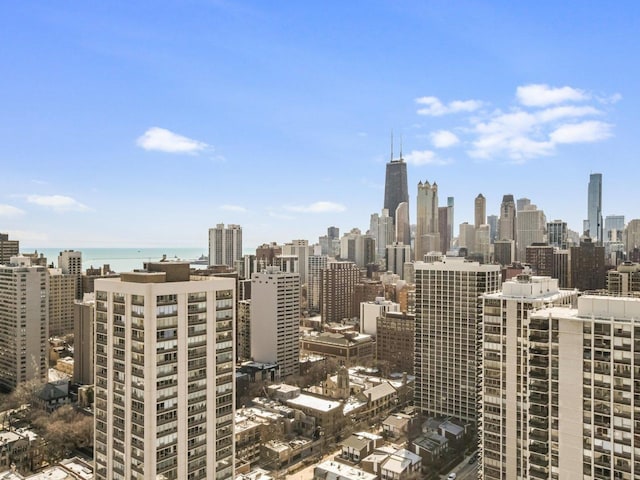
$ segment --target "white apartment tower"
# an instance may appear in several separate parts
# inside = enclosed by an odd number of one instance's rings
[[[539,399],[546,395],[558,395],[557,372],[554,382],[549,381],[552,373],[539,355],[549,355],[548,345],[539,345],[537,333],[529,335],[539,325],[530,322],[531,312],[549,306],[576,304],[577,290],[559,290],[557,278],[521,275],[502,284],[502,292],[483,294],[483,314],[481,326],[480,373],[480,404],[479,437],[482,454],[481,470],[484,480],[539,478],[529,471],[529,466],[540,462],[543,458],[534,440],[538,438],[539,428],[555,428],[557,437],[557,422],[549,426],[548,421],[537,418]]]
[[[543,211],[537,209],[536,205],[528,204],[523,207],[523,210],[519,211],[516,218],[517,232],[517,257],[520,261],[524,262],[526,258],[526,247],[536,243],[544,242],[545,236],[546,218]]]
[[[217,224],[215,228],[209,228],[209,265],[226,265],[230,267],[235,267],[235,261],[241,259],[243,254],[242,249],[242,230],[239,224],[229,224],[226,228],[224,224]]]
[[[530,312],[527,320],[521,315],[519,332],[505,328],[497,298],[484,306],[490,309],[488,322],[494,325],[496,338],[490,339],[485,335],[485,349],[498,351],[493,340],[502,341],[507,354],[491,360],[499,370],[484,379],[483,429],[496,435],[484,436],[481,472],[481,478],[582,480],[587,479],[617,479],[630,480],[640,477],[640,391],[638,384],[640,341],[640,298],[584,295],[577,300],[577,309],[564,306],[549,306]],[[505,314],[510,317],[518,316],[515,302]],[[491,393],[486,391],[488,379],[492,379],[497,391]],[[506,360],[506,367],[497,365]]]
[[[82,283],[82,254],[80,251],[66,250],[59,253],[58,260],[58,267],[64,275],[72,275],[76,278],[75,295],[75,299],[82,300],[83,296]]]
[[[48,302],[49,279],[46,266],[31,266],[28,257],[10,257],[8,264],[0,266],[0,387],[4,389],[12,389],[21,383],[32,380],[46,383],[48,363],[47,352],[49,307]]]
[[[147,263],[147,270],[121,274],[120,278],[98,279],[95,283],[96,334],[95,357],[95,478],[101,480],[132,479],[231,479],[234,471],[234,406],[235,280],[216,277],[189,277],[189,263]]]
[[[280,368],[280,376],[284,378],[299,373],[300,305],[300,275],[296,273],[281,272],[277,267],[268,267],[261,272],[252,274],[252,292],[250,316],[251,346],[251,356],[254,361],[264,363],[277,363]]]
[[[485,293],[499,291],[502,273],[499,265],[482,265],[477,262],[469,262],[459,257],[443,257],[442,261],[435,261],[431,263],[415,262],[415,315],[416,323],[415,346],[415,369],[416,381],[414,403],[423,413],[432,416],[449,416],[475,424],[477,416],[477,329],[480,318],[480,296]]]

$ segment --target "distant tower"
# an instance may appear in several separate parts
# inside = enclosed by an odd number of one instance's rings
[[[233,268],[235,261],[242,258],[242,230],[240,225],[229,224],[225,229],[225,224],[217,224],[215,228],[209,228],[209,265],[226,265]]]
[[[475,213],[474,219],[475,219],[474,225],[476,229],[481,225],[486,224],[486,198],[480,193],[475,199],[474,211]]]
[[[0,233],[0,265],[9,263],[11,257],[19,255],[19,240],[10,240],[9,235],[4,233]]]
[[[402,153],[400,153],[400,158],[396,160],[393,159],[393,152],[392,150],[390,162],[386,164],[386,168],[384,206],[382,207],[389,211],[389,215],[394,219],[394,223],[398,233],[398,226],[401,225],[400,234],[402,238],[396,238],[396,240],[408,244],[410,240],[409,200],[407,178],[407,166],[402,157]],[[398,208],[402,203],[406,203],[406,208],[402,208],[398,213]],[[403,218],[398,218],[399,213]]]
[[[527,206],[531,205],[531,202],[529,198],[524,197],[522,198],[517,199],[516,204],[516,211],[519,212],[524,210]]]
[[[603,238],[603,228],[602,205],[602,174],[598,173],[594,174],[591,174],[588,189],[588,234],[594,243],[602,244]]]
[[[536,205],[528,204],[523,207],[523,210],[519,211],[516,219],[517,229],[517,259],[522,262],[526,257],[526,248],[534,243],[540,243],[544,241],[545,228],[546,224],[546,219],[543,211],[537,209]]]
[[[82,255],[80,251],[66,250],[59,253],[58,260],[58,266],[64,275],[71,275],[76,278],[75,293],[75,299],[82,300],[83,296],[82,281]]]
[[[447,210],[448,208],[447,217],[447,222],[449,229],[449,238],[451,242],[454,237],[454,197],[447,197]],[[451,246],[448,244],[447,249]]]
[[[498,221],[498,216],[496,215],[491,215],[487,216],[487,224],[489,224],[490,228],[490,243],[494,243],[496,239],[497,235]]]
[[[555,220],[547,223],[547,243],[552,246],[561,249],[566,249],[568,241],[568,232],[567,223],[561,220]]]
[[[516,240],[516,208],[513,195],[508,194],[503,196],[503,198],[500,209],[500,214],[498,226],[498,240]]]
[[[0,266],[0,296],[2,303],[0,310],[0,372],[0,388],[6,391],[15,388],[18,384],[33,380],[44,383],[47,378],[48,359],[47,350],[49,307],[49,278],[46,267],[38,266],[31,266],[28,258],[17,256],[9,259],[6,265]]]
[[[418,261],[424,261],[424,255],[432,251],[440,251],[440,236],[438,232],[439,225],[438,218],[438,196],[437,185],[435,182],[431,186],[427,180],[424,184],[420,181],[418,187],[416,207],[417,211],[417,219],[415,245],[415,259]]]
[[[288,273],[280,271],[278,267],[271,266],[259,273],[254,273],[252,280],[252,293],[250,318],[251,338],[251,356],[255,361],[263,363],[277,363],[280,368],[280,374],[283,378],[299,374],[299,344],[300,334],[299,330],[300,314],[300,275],[296,273]]]
[[[358,315],[353,302],[355,287],[360,278],[360,271],[355,263],[348,261],[334,261],[327,263],[327,268],[321,271],[320,298],[320,302],[321,314],[323,323],[340,322],[346,318],[352,318]]]

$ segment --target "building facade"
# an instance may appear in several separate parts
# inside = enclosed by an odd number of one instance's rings
[[[603,228],[602,205],[602,174],[598,173],[590,174],[590,178],[588,188],[588,207],[587,205],[588,215],[587,221],[588,227],[588,232],[584,232],[592,239],[593,243],[602,244],[603,240]]]
[[[251,356],[254,361],[264,363],[275,363],[279,365],[281,378],[299,374],[300,330],[300,274],[283,272],[276,267],[268,267],[261,272],[254,274],[252,278],[252,295],[250,313]]]
[[[231,479],[234,471],[233,423],[234,419],[234,376],[235,280],[226,278],[206,277],[190,280],[188,263],[149,263],[145,272],[125,273],[118,279],[96,279],[95,433],[95,479]]]
[[[501,273],[499,265],[482,265],[456,257],[450,258],[445,257],[442,261],[415,264],[415,281],[416,285],[415,314],[416,322],[414,364],[416,383],[414,403],[419,410],[430,416],[449,416],[475,424],[477,416],[477,329],[480,318],[480,295],[500,290]]]
[[[9,235],[4,233],[0,233],[0,265],[7,264],[9,263],[11,258],[19,255],[19,240],[10,240]]]
[[[220,265],[226,265],[230,267],[234,267],[236,261],[241,259],[243,254],[242,247],[242,228],[238,224],[229,224],[226,228],[224,224],[217,224],[215,228],[209,228],[209,266]]]
[[[342,322],[346,318],[353,318],[359,315],[353,300],[354,296],[355,286],[359,283],[360,275],[360,271],[355,263],[346,261],[339,262],[328,262],[326,269],[322,270],[321,277],[321,289],[320,293],[321,303],[321,316],[324,323]]]
[[[387,209],[396,227],[396,232],[400,234],[396,236],[395,241],[402,241],[403,243],[410,244],[408,240],[410,237],[409,227],[410,229],[409,211],[408,207],[409,199],[407,177],[407,165],[404,161],[401,154],[399,159],[395,160],[392,158],[386,165],[384,203],[383,208]],[[402,208],[398,210],[402,203],[406,203],[406,208]],[[397,231],[400,225],[400,232]]]
[[[539,332],[529,335],[534,325],[529,318],[532,311],[551,305],[573,305],[577,300],[577,290],[559,290],[557,280],[549,277],[520,275],[502,284],[502,292],[483,294],[483,313],[481,325],[480,374],[480,408],[479,437],[482,454],[481,471],[483,480],[499,480],[533,478],[554,478],[549,476],[537,477],[539,464],[544,461],[546,466],[551,459],[541,454],[537,444],[539,428],[546,430],[554,425],[542,425],[542,421],[536,417],[538,400],[545,394],[558,394],[558,383],[549,382],[550,372],[541,355],[550,353],[548,347],[539,345],[537,341]]]
[[[33,380],[39,382],[47,382],[48,354],[49,280],[47,269],[41,266],[31,266],[28,258],[18,256],[10,258],[8,264],[0,266],[0,389],[7,391],[22,383]]]

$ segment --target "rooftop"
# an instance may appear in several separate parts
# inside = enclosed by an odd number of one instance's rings
[[[287,400],[287,404],[293,407],[304,407],[313,409],[319,411],[328,412],[342,407],[342,403],[336,400],[331,399],[331,400],[320,398],[302,393],[295,398]]]

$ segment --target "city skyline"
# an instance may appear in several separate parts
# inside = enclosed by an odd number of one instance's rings
[[[549,2],[509,5],[433,2],[396,5],[388,2],[310,5],[262,5],[258,3],[194,2],[187,10],[178,3],[56,6],[11,2],[1,7],[0,38],[9,48],[0,52],[6,73],[0,80],[0,93],[5,112],[0,124],[3,191],[0,197],[0,229],[26,248],[122,246],[207,246],[207,230],[220,223],[241,225],[246,246],[304,238],[313,243],[333,224],[345,233],[355,227],[367,231],[371,213],[380,213],[384,202],[385,163],[403,153],[407,168],[411,223],[415,224],[418,181],[438,182],[441,207],[447,197],[455,197],[454,232],[463,221],[474,222],[474,200],[481,192],[486,199],[486,215],[497,215],[503,194],[529,198],[550,220],[561,219],[580,234],[587,215],[587,188],[590,173],[602,173],[602,215],[624,215],[627,221],[640,216],[626,199],[629,171],[638,149],[633,119],[640,103],[634,78],[638,68],[634,19],[640,6],[630,2],[576,7]]]

